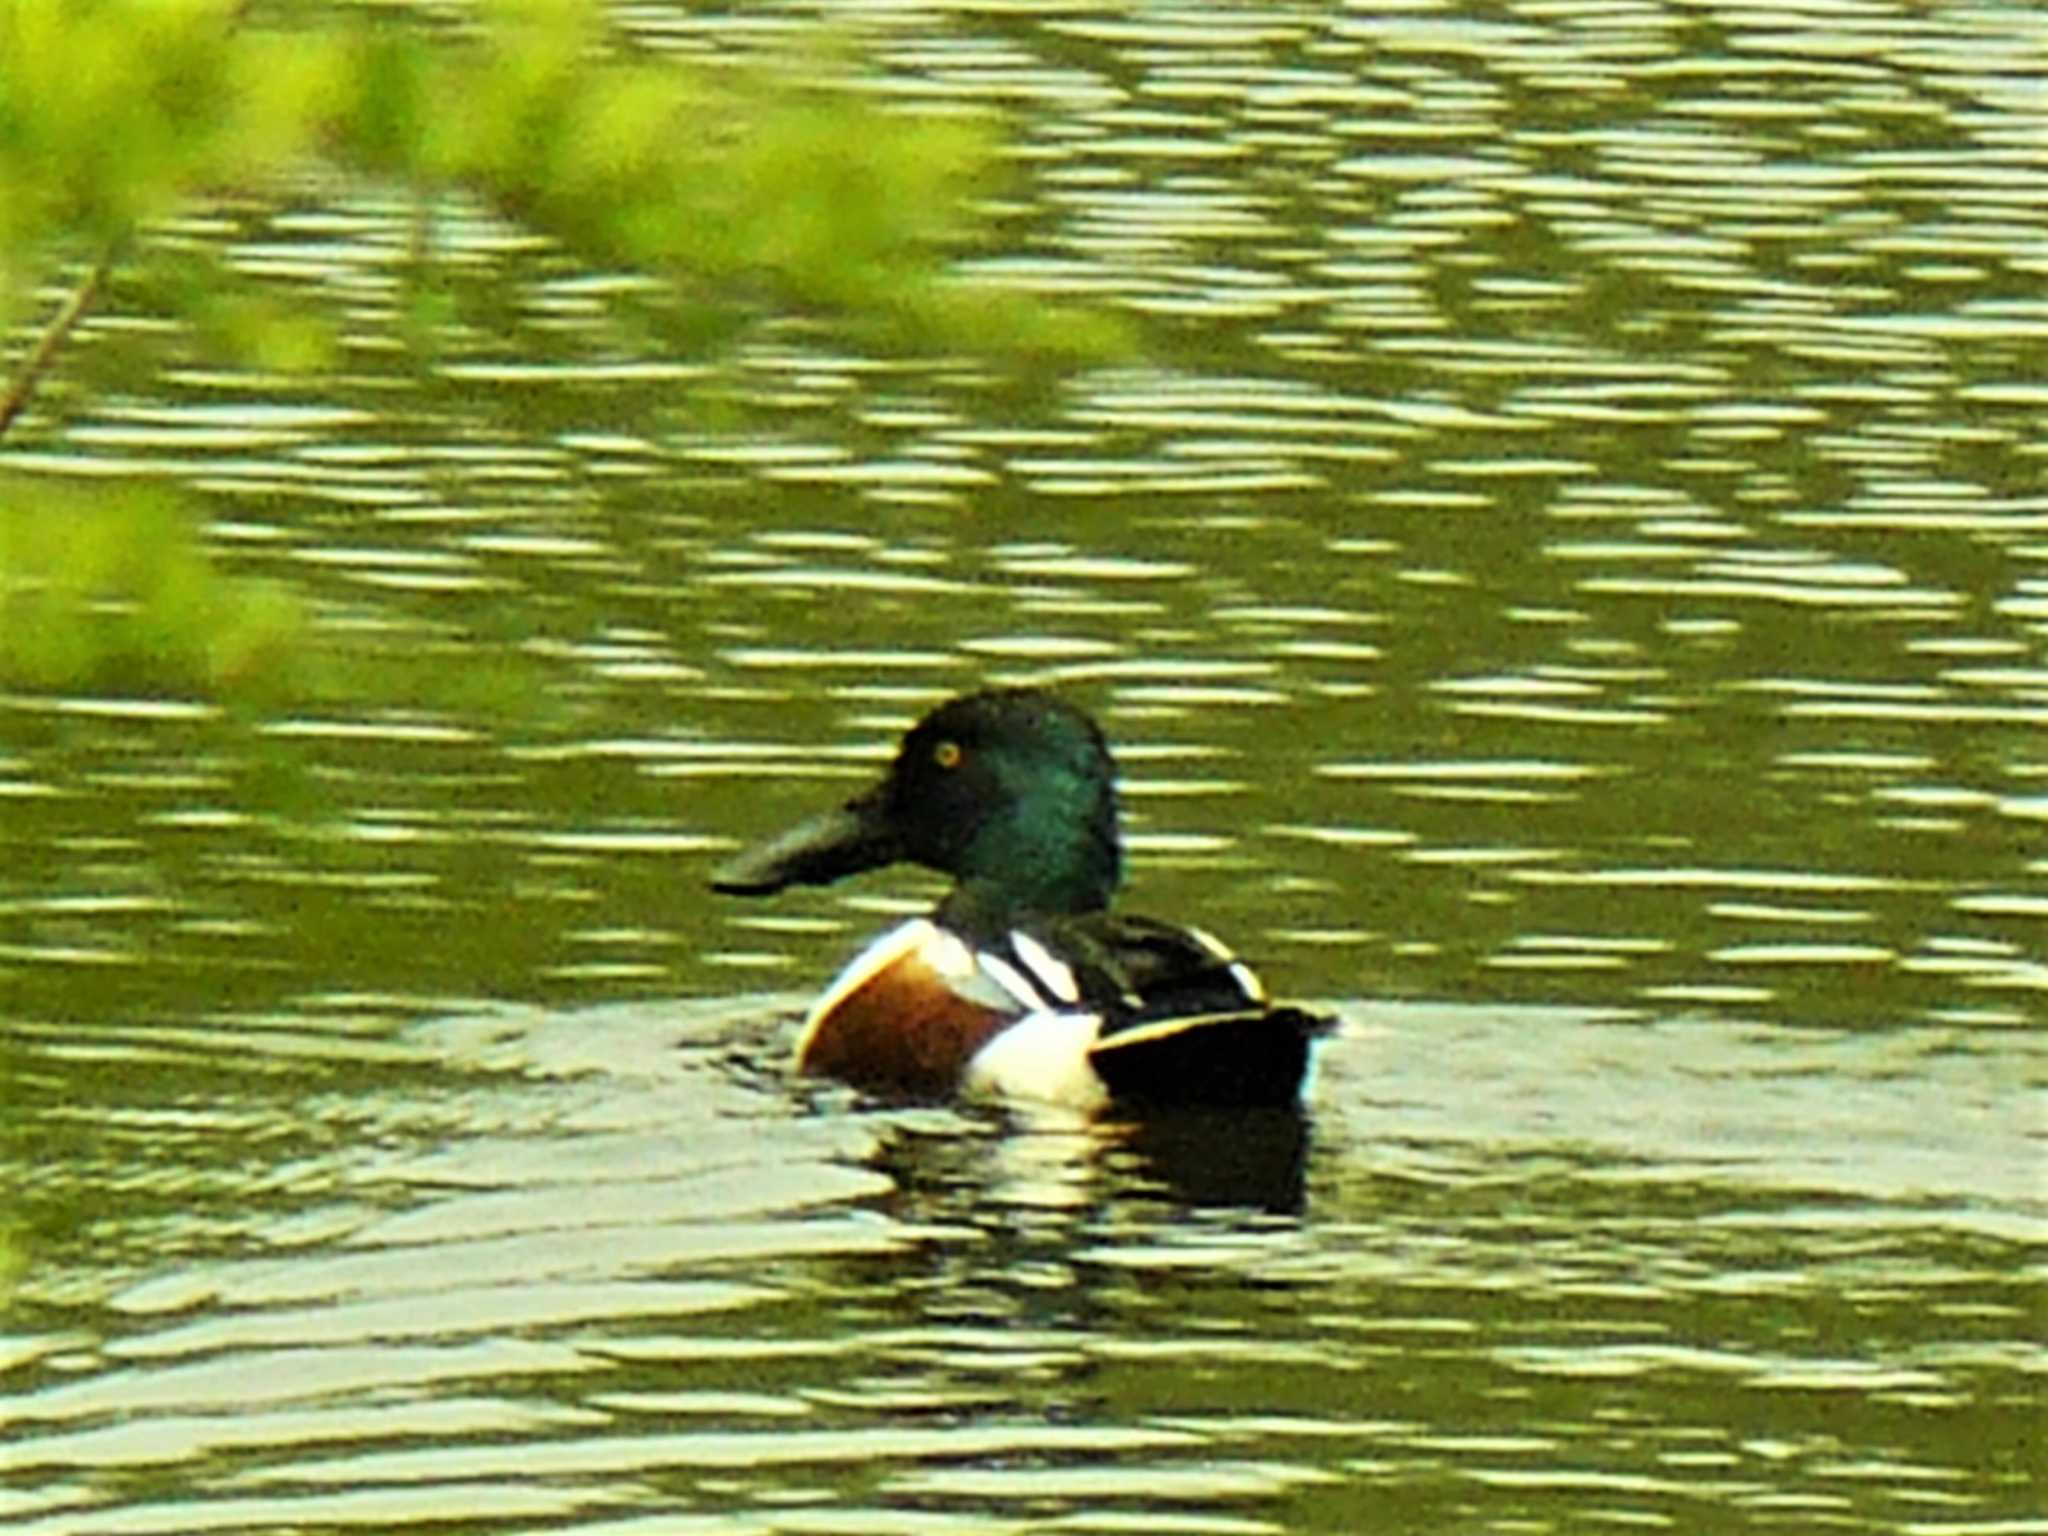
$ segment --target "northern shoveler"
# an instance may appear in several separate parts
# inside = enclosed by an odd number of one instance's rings
[[[797,1069],[884,1091],[931,1098],[958,1091],[1006,1094],[1094,1106],[1112,1099],[1160,1104],[1289,1105],[1300,1101],[1315,1040],[1332,1022],[1297,1007],[1273,1005],[1251,969],[1202,930],[1108,912],[1121,864],[1113,763],[1100,729],[1084,712],[1043,690],[1020,688],[961,695],[933,711],[908,733],[881,784],[720,866],[711,883],[719,892],[760,896],[907,860],[953,876],[958,883],[932,913],[885,933],[850,963],[810,1012],[796,1048]]]

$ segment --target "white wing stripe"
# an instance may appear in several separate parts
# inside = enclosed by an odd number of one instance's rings
[[[1262,983],[1255,973],[1242,962],[1233,960],[1228,967],[1229,973],[1249,1002],[1256,1004],[1263,1004],[1269,1000]]]
[[[1010,946],[1035,979],[1049,989],[1062,1002],[1071,1005],[1080,1002],[1080,992],[1072,969],[1029,934],[1018,929],[1010,933]]]
[[[1000,986],[1008,996],[1027,1012],[1052,1012],[1054,1008],[1016,967],[1000,957],[982,950],[976,955],[980,969]]]

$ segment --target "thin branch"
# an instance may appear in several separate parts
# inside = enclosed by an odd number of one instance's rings
[[[48,370],[65,340],[91,307],[111,270],[116,253],[110,249],[90,270],[60,308],[28,354],[0,399],[0,439],[4,436],[27,404],[41,378]]]

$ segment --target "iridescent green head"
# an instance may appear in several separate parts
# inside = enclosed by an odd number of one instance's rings
[[[1101,732],[1087,715],[1048,692],[1021,687],[959,696],[928,715],[907,734],[886,777],[868,792],[726,862],[713,876],[713,888],[733,894],[769,894],[794,884],[822,884],[889,863],[908,860],[956,877],[958,885],[946,911],[977,926],[1009,923],[1022,913],[1077,914],[1106,908],[1120,876],[1114,768]]]

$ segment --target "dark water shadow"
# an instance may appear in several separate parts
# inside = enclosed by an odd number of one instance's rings
[[[920,1219],[997,1221],[1012,1212],[1114,1213],[1119,1221],[1170,1226],[1179,1213],[1244,1213],[1285,1217],[1304,1215],[1313,1121],[1298,1110],[1179,1110],[1126,1118],[1094,1118],[1059,1108],[1015,1103],[939,1107],[819,1108],[819,1114],[845,1113],[882,1127],[875,1167],[897,1186],[899,1200]]]
[[[1167,1199],[1193,1207],[1240,1207],[1278,1215],[1300,1215],[1304,1208],[1307,1169],[1312,1142],[1312,1122],[1307,1112],[1292,1108],[1263,1108],[1248,1110],[1187,1110],[1151,1113],[1124,1121],[1106,1121],[1102,1128],[1111,1161],[1127,1168],[1133,1177]]]

